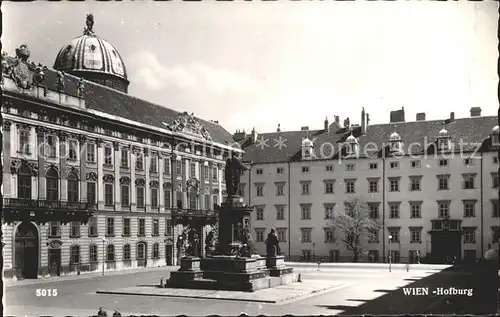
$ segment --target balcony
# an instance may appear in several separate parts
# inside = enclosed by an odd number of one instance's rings
[[[185,225],[194,222],[200,222],[206,224],[214,224],[217,220],[219,214],[215,211],[210,210],[194,209],[172,209],[172,219],[174,224],[181,224]]]
[[[97,209],[97,205],[93,203],[79,202],[56,201],[40,200],[13,198],[5,198],[3,202],[3,219],[8,223],[16,221],[32,221],[43,224],[52,221],[59,221],[63,223],[68,223],[72,221],[79,221],[86,224],[92,213]]]

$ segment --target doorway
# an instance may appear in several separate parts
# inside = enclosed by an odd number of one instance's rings
[[[53,276],[60,276],[61,268],[61,249],[49,249],[48,259],[49,261],[49,274]]]
[[[22,222],[17,228],[15,235],[15,265],[16,269],[19,273],[21,278],[32,279],[38,278],[39,248],[38,230],[31,222]]]
[[[137,266],[140,267],[146,267],[147,265],[147,246],[145,242],[139,242],[137,245]]]
[[[167,266],[172,266],[173,264],[173,257],[174,253],[173,246],[171,243],[170,245],[166,245],[166,252],[165,250],[166,258],[166,262]]]

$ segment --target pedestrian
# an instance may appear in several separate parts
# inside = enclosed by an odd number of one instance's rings
[[[113,312],[113,317],[121,317],[121,313],[119,313],[115,308],[114,314]]]
[[[100,307],[98,312],[97,315],[97,316],[102,317],[106,317],[107,315],[106,311],[104,311],[102,307]]]

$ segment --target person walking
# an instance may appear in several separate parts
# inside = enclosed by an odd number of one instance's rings
[[[115,308],[114,314],[113,312],[113,317],[121,317],[121,313],[119,313]]]
[[[97,315],[99,317],[107,317],[107,315],[106,311],[104,311],[102,307],[100,307],[98,312]]]

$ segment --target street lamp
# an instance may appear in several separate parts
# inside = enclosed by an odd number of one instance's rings
[[[103,261],[102,272],[102,276],[104,276],[105,272],[105,244],[106,240],[103,236],[102,240],[103,244]]]
[[[388,239],[389,255],[389,272],[391,272],[392,266],[391,268],[392,264],[392,260],[391,247],[392,235],[389,235],[388,237],[389,241]]]

